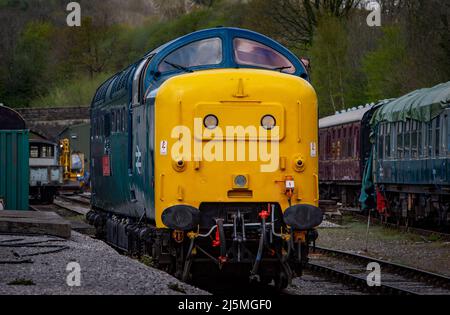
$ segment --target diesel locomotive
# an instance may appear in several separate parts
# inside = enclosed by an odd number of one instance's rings
[[[318,110],[317,97],[304,64],[291,52],[274,40],[252,31],[234,28],[214,28],[193,33],[172,41],[150,52],[131,66],[107,80],[97,91],[91,106],[91,158],[92,210],[87,216],[88,221],[97,227],[98,235],[117,248],[133,255],[149,255],[154,265],[175,275],[185,281],[214,274],[229,274],[264,283],[275,282],[278,288],[285,288],[294,276],[300,275],[307,260],[310,246],[317,239],[316,227],[322,223],[323,214],[319,208],[318,143]]]

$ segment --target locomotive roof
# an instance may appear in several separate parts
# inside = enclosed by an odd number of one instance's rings
[[[26,129],[26,125],[25,121],[21,115],[16,111],[10,108],[0,105],[0,130],[22,130]]]
[[[375,106],[375,104],[369,104],[365,106],[360,106],[359,108],[355,108],[337,113],[333,116],[329,116],[319,120],[319,127],[320,129],[332,127],[357,122],[362,120],[365,114]]]
[[[443,110],[450,107],[450,80],[449,82],[440,84],[431,88],[422,89],[414,91],[387,104],[377,111],[373,118],[372,123],[378,123],[384,121],[390,122],[405,121],[409,119],[425,122],[429,122],[441,114]]]
[[[111,77],[98,88],[91,106],[95,106],[103,104],[114,98],[121,97],[125,95],[132,85],[133,78],[140,64],[145,60],[152,56],[145,80],[146,86],[149,85],[149,77],[154,73],[158,72],[158,65],[167,55],[179,48],[195,41],[215,37],[220,37],[223,41],[225,53],[229,52],[234,38],[243,38],[259,42],[277,51],[286,57],[294,66],[296,71],[293,75],[309,80],[309,75],[303,63],[290,51],[285,47],[276,41],[264,35],[249,30],[229,27],[218,27],[214,28],[197,31],[175,39],[155,49],[148,52],[139,60],[122,71]],[[245,68],[248,66],[238,66],[231,57],[225,57],[223,63],[219,65],[206,66],[199,70],[229,68]],[[161,77],[154,86],[158,86],[169,77]],[[182,72],[172,74],[179,76]],[[132,93],[127,93],[130,97]]]

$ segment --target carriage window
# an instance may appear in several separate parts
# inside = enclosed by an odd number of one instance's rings
[[[434,120],[436,121],[435,126],[435,155],[436,157],[440,156],[441,136],[440,138],[441,128],[441,117],[439,116]]]
[[[418,125],[417,121],[412,121],[411,124],[411,156],[413,159],[417,159],[418,157]]]
[[[39,147],[37,146],[30,146],[30,158],[38,158],[39,156]]]
[[[385,154],[386,158],[390,158],[391,156],[391,124],[386,124],[385,127],[384,139],[385,149]]]
[[[222,41],[220,38],[211,38],[191,43],[178,49],[167,56],[160,64],[158,70],[161,72],[165,72],[175,70],[177,66],[188,68],[199,66],[214,65],[220,64],[223,60]]]
[[[332,144],[331,133],[328,129],[327,134],[327,142],[326,147],[327,145],[326,151],[327,153],[326,157],[327,159],[331,159],[332,157]]]
[[[43,158],[52,158],[54,155],[53,151],[53,146],[47,145],[43,145],[41,148],[41,153],[40,157]]]
[[[404,156],[407,160],[408,159],[410,158],[411,150],[410,152],[411,138],[411,121],[408,121],[404,123]]]
[[[428,126],[427,139],[427,155],[430,159],[432,157],[433,151],[433,123],[432,121],[428,123],[427,128]]]
[[[352,130],[353,130],[351,126],[350,125],[348,132],[348,147],[347,156],[351,158],[352,156],[352,149],[353,145],[351,144],[353,144],[352,140],[353,142],[352,135]]]
[[[418,155],[419,157],[423,157],[425,153],[424,154],[424,149],[423,132],[424,125],[422,122],[418,122]]]
[[[240,38],[234,39],[235,55],[235,59],[238,64],[242,65],[246,65],[270,69],[277,70],[292,74],[296,73],[296,68],[285,56],[271,48],[263,44],[253,41]]]
[[[384,157],[383,151],[384,145],[384,134],[385,124],[381,124],[383,125],[380,125],[379,140],[378,138],[379,144],[378,149],[379,155],[379,159],[381,159],[381,161]]]
[[[356,128],[355,129],[355,138],[354,142],[355,144],[353,149],[354,151],[354,157],[356,158],[360,158],[360,153],[359,151],[361,146],[360,137],[360,129]]]
[[[403,144],[403,122],[398,122],[397,125],[397,150],[398,152],[397,157],[400,159],[402,159],[404,155]]]

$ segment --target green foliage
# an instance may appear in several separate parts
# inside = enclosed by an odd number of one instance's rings
[[[368,53],[363,62],[363,67],[368,79],[368,88],[367,93],[370,99],[375,100],[397,97],[407,92],[402,89],[403,83],[407,78],[407,72],[410,62],[408,58],[406,41],[399,27],[395,26],[383,28],[384,33],[378,43],[378,47],[372,52]]]
[[[112,75],[103,73],[98,75],[91,79],[89,76],[81,77],[54,87],[50,92],[42,96],[36,98],[31,102],[31,106],[36,107],[45,107],[84,106],[88,106],[91,102],[96,90],[101,84],[103,82],[107,80]]]
[[[83,9],[82,28],[70,28],[65,25],[65,2],[61,0],[0,0],[0,102],[12,106],[71,106],[88,105],[97,87],[111,74],[121,70],[137,60],[147,52],[175,38],[197,30],[219,26],[244,27],[263,33],[279,41],[300,56],[310,56],[312,63],[312,82],[318,93],[321,117],[334,111],[404,94],[415,89],[436,84],[450,78],[449,7],[438,0],[414,1],[415,5],[405,5],[400,1],[390,1],[395,8],[384,12],[382,28],[370,28],[365,25],[368,12],[357,8],[357,0],[328,0],[324,1],[292,0],[275,1],[269,0],[139,0],[126,4],[118,0],[98,1],[81,0]],[[145,6],[147,11],[139,12]]]
[[[46,85],[50,79],[46,74],[46,70],[50,61],[48,52],[50,47],[50,42],[53,31],[52,25],[45,22],[29,22],[20,36],[11,65],[11,80],[6,85],[7,98],[11,105],[27,103],[34,97],[40,93],[45,92]]]
[[[311,59],[313,66],[312,76],[313,78],[313,85],[315,85],[319,96],[319,105],[320,114],[324,115],[333,113],[344,108],[348,105],[346,101],[346,84],[348,76],[348,66],[346,61],[348,45],[346,32],[342,21],[335,17],[329,16],[321,18],[317,28],[314,42],[310,50]]]

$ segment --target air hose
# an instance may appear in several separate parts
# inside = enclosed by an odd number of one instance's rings
[[[266,225],[266,221],[265,217],[262,217],[261,234],[258,251],[254,265],[251,273],[253,277],[254,276],[257,275],[260,263],[262,259],[263,252],[265,240],[265,233],[266,233],[265,229]]]
[[[215,222],[217,222],[217,226],[219,234],[220,244],[220,258],[222,259],[226,259],[227,254],[226,245],[226,241],[224,227],[224,221],[223,219],[219,219]]]

